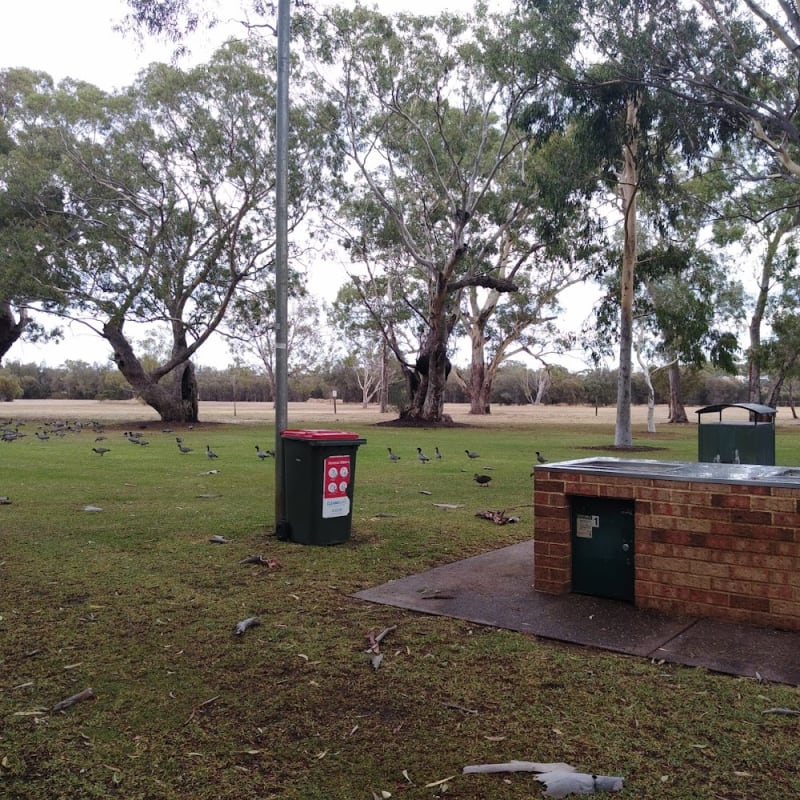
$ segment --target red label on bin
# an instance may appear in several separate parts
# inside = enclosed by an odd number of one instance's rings
[[[323,466],[323,483],[322,514],[323,518],[346,516],[350,510],[350,502],[347,494],[351,479],[352,472],[351,465],[351,457],[347,455],[333,455],[324,459]]]

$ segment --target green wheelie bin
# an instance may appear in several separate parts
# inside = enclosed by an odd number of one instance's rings
[[[283,451],[287,528],[282,537],[301,544],[329,545],[343,543],[350,538],[357,447],[367,442],[356,433],[344,431],[319,429],[288,429],[281,432]]]

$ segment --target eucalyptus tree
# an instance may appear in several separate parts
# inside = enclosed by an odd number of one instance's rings
[[[248,357],[258,363],[267,379],[270,397],[275,399],[276,337],[275,293],[274,286],[240,293],[232,305],[221,331],[228,340],[231,350],[241,357]],[[296,284],[288,301],[287,360],[289,371],[294,374],[307,374],[321,369],[328,361],[326,339],[320,306],[315,298],[300,291]]]
[[[772,324],[773,334],[769,341],[764,344],[763,364],[769,370],[772,381],[766,404],[776,408],[786,382],[800,377],[800,315],[795,310],[800,299],[796,280],[792,285],[787,286],[786,293],[791,296],[793,304],[785,303],[782,309],[775,317]],[[793,401],[792,412],[796,416]]]
[[[669,228],[673,214],[671,199],[690,164],[697,168],[709,148],[727,135],[722,120],[700,105],[683,103],[652,78],[663,68],[653,55],[668,45],[678,47],[692,31],[691,22],[671,0],[532,0],[524,4],[532,14],[558,18],[563,29],[574,31],[573,39],[579,43],[563,78],[574,99],[575,123],[585,144],[586,157],[598,165],[599,182],[618,197],[618,213],[622,228],[619,291],[619,359],[615,445],[628,447],[632,442],[631,419],[631,388],[635,286],[638,253],[639,205],[647,197],[650,220],[664,230]]]
[[[749,170],[748,178],[731,183],[732,189],[714,224],[714,241],[721,246],[740,253],[743,274],[750,280],[752,299],[748,324],[747,371],[749,401],[763,403],[763,379],[768,351],[766,347],[764,328],[777,317],[793,312],[794,295],[785,288],[797,280],[800,254],[797,243],[797,236],[800,225],[800,209],[796,205],[796,190],[789,181],[782,179],[752,182],[748,179],[754,170]]]
[[[372,385],[375,371],[378,375],[378,394],[381,413],[386,413],[389,407],[388,402],[390,371],[390,352],[394,354],[400,364],[404,364],[404,354],[418,349],[419,341],[415,334],[415,326],[409,324],[413,316],[402,295],[396,297],[391,279],[380,270],[376,270],[362,252],[364,275],[350,275],[350,281],[341,286],[329,311],[329,320],[341,349],[358,355],[355,363],[360,364],[363,376],[361,383]]]
[[[63,284],[46,257],[56,239],[64,233],[63,200],[62,188],[53,175],[60,159],[58,144],[52,132],[41,128],[41,114],[54,90],[53,82],[46,74],[24,69],[11,69],[0,72],[0,361],[17,341],[23,337],[30,340],[56,334],[46,329],[35,312],[60,307]]]
[[[691,0],[681,7],[680,14],[688,19],[685,36],[654,43],[652,58],[657,67],[647,79],[654,85],[673,93],[684,102],[701,105],[714,111],[734,128],[753,137],[786,177],[794,181],[800,178],[800,51],[800,10],[792,0]]]
[[[462,18],[447,13],[437,17],[389,16],[357,6],[354,10],[332,9],[314,31],[315,57],[321,61],[326,94],[341,107],[340,141],[351,168],[339,214],[347,233],[341,237],[355,263],[370,264],[405,302],[419,330],[416,353],[394,351],[408,380],[410,403],[404,414],[409,418],[435,422],[443,420],[443,398],[453,334],[461,320],[474,332],[474,366],[483,370],[485,327],[505,295],[541,292],[539,303],[517,302],[517,315],[528,314],[527,326],[542,321],[542,310],[577,276],[574,259],[550,263],[540,289],[533,257],[558,237],[561,219],[571,210],[572,194],[545,195],[542,189],[543,151],[559,134],[560,113],[550,76],[559,53],[542,45],[542,35],[516,14],[492,15],[479,5],[472,16]],[[473,410],[483,414],[486,403],[478,399]]]
[[[63,242],[63,257],[71,280],[68,296],[73,312],[109,343],[115,363],[137,394],[166,420],[192,421],[197,418],[196,382],[191,358],[220,326],[236,296],[247,287],[268,285],[274,256],[274,54],[268,42],[230,42],[215,53],[209,63],[186,70],[154,63],[124,93],[107,95],[90,86],[65,84],[56,111],[67,151],[62,178],[68,190],[65,210],[73,232]],[[309,123],[310,109],[298,105],[290,180],[289,229],[300,223],[322,189],[327,161],[319,127]],[[164,333],[171,343],[168,359],[148,369],[135,351],[136,325]]]
[[[698,367],[708,362],[731,373],[735,373],[738,342],[736,326],[744,311],[742,283],[730,276],[727,263],[692,245],[677,245],[672,242],[658,242],[639,253],[638,264],[639,277],[635,287],[633,313],[638,340],[638,356],[651,367],[657,366],[666,370],[669,378],[669,421],[675,423],[688,421],[682,398],[680,379],[680,365]],[[616,310],[616,298],[619,292],[618,279],[615,275],[608,280],[609,291],[601,303],[598,315],[600,338],[606,341],[613,340],[619,320]]]

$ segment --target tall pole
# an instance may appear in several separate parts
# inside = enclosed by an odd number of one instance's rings
[[[287,539],[289,534],[286,510],[286,493],[282,433],[288,426],[288,185],[288,140],[290,44],[290,0],[278,0],[277,36],[276,139],[276,297],[275,388],[275,534],[280,539]]]

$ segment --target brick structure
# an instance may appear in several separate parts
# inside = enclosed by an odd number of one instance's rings
[[[640,607],[701,617],[709,617],[789,630],[800,630],[800,488],[770,485],[763,481],[708,482],[698,479],[601,474],[548,464],[535,469],[534,510],[535,514],[534,585],[537,591],[560,595],[571,591],[572,565],[571,496],[633,499],[635,524],[634,577],[635,604]]]

